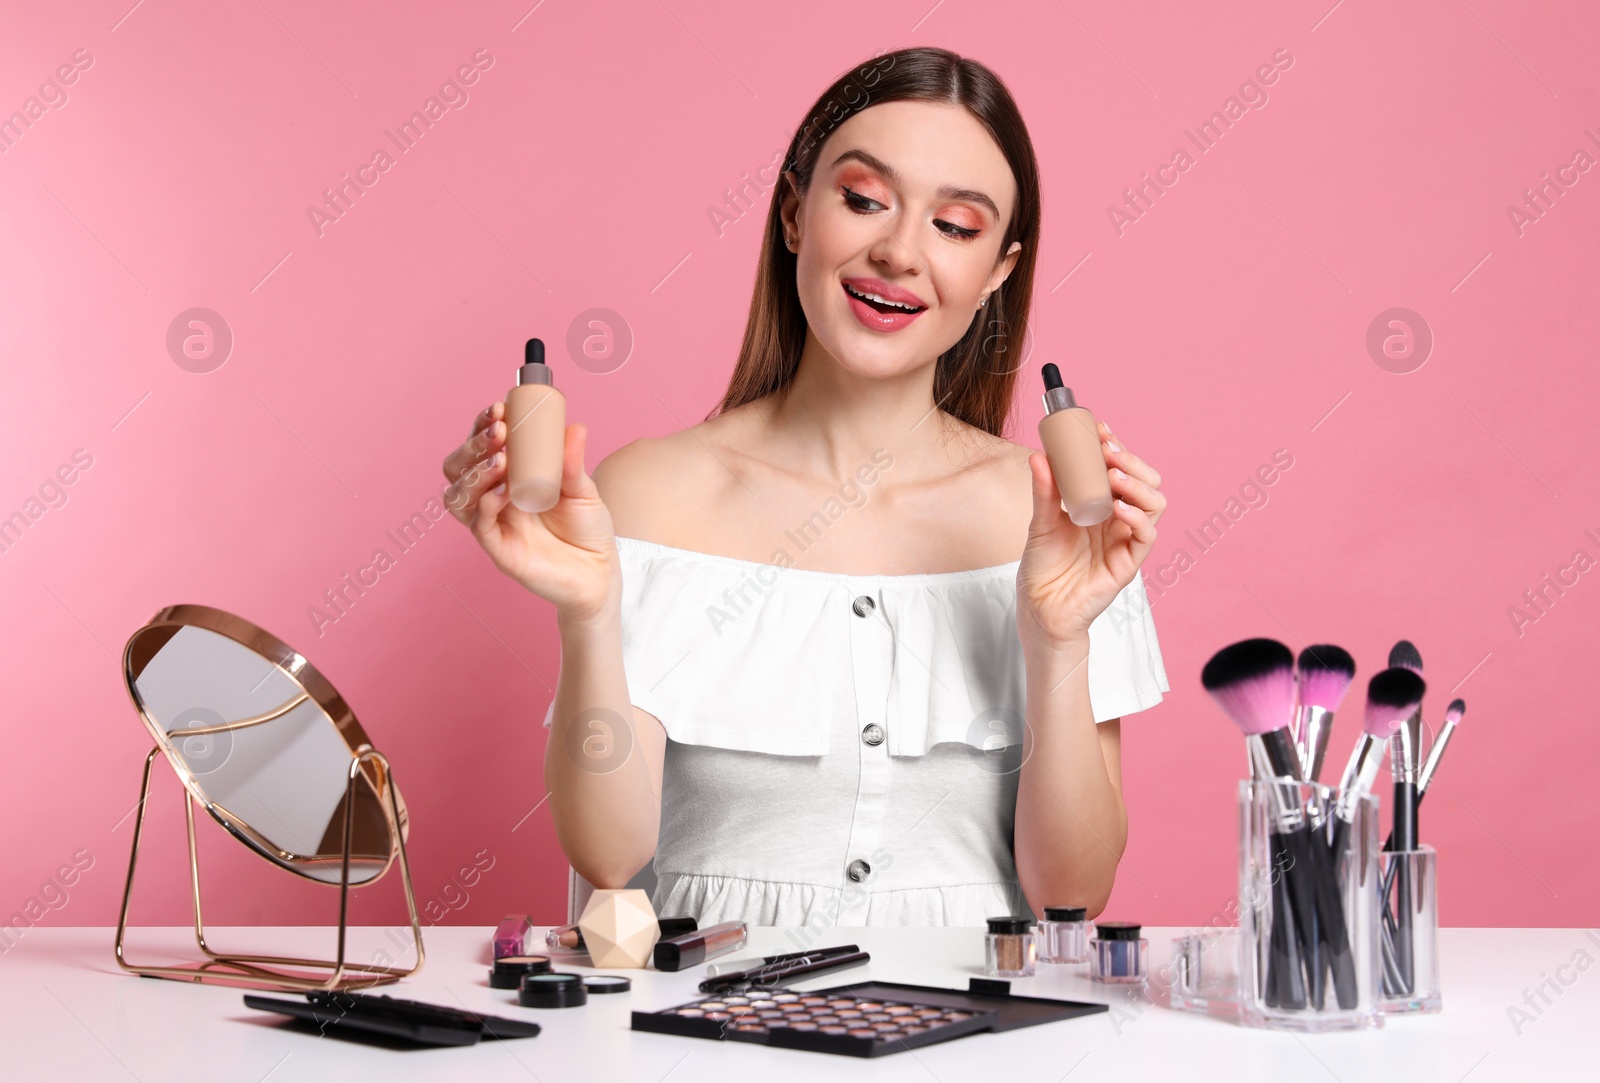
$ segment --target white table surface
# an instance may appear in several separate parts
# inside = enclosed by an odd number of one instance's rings
[[[1593,1080],[1600,1043],[1600,966],[1577,970],[1578,955],[1600,963],[1600,933],[1553,929],[1449,929],[1441,932],[1443,1013],[1390,1019],[1381,1030],[1309,1036],[1248,1029],[1130,998],[1111,1012],[999,1034],[982,1034],[872,1060],[630,1031],[630,1011],[658,1009],[693,999],[704,965],[674,975],[635,969],[629,994],[592,997],[584,1008],[539,1011],[517,1007],[514,993],[487,987],[490,928],[435,927],[425,931],[426,964],[418,976],[375,992],[539,1021],[539,1037],[453,1049],[397,1050],[314,1036],[243,1005],[239,988],[137,978],[116,969],[112,929],[38,927],[0,957],[0,1077],[9,1080],[190,1080],[301,1083],[317,1080],[671,1081],[857,1079],[997,1083],[1162,1080],[1388,1081]],[[874,955],[869,966],[826,975],[800,988],[875,979],[960,988],[982,971],[982,932],[975,928],[822,929],[814,944],[857,943]],[[208,941],[219,950],[331,955],[331,930],[209,929]],[[1039,977],[1014,981],[1013,992],[1112,1003],[1121,993],[1088,981],[1084,967],[1041,966]],[[151,928],[129,930],[128,957],[137,962],[180,962],[194,956],[191,930]],[[773,954],[811,945],[780,929],[761,928],[738,955]],[[351,930],[351,958],[365,961],[388,940],[378,928]],[[1155,964],[1166,962],[1172,929],[1148,929]],[[1548,1006],[1524,996],[1547,979]],[[1525,1012],[1519,1034],[1508,1009]]]

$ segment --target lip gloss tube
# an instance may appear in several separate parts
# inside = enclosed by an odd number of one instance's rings
[[[533,926],[528,915],[508,915],[499,924],[493,937],[493,954],[496,959],[509,956],[521,956],[529,954],[532,946],[530,936]]]
[[[700,930],[658,941],[654,947],[653,960],[655,968],[660,971],[674,972],[737,949],[744,946],[747,940],[747,924],[743,922],[726,922]]]
[[[582,953],[588,950],[578,923],[548,929],[545,938],[546,950],[556,953]],[[697,930],[697,920],[692,917],[665,917],[658,920],[661,938],[675,937]]]

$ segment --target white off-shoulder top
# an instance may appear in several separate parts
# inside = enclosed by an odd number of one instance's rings
[[[1016,621],[1017,563],[945,574],[845,575],[744,561],[619,536],[622,650],[631,703],[659,719],[667,733],[654,903],[657,914],[694,915],[702,925],[735,919],[761,925],[981,924],[990,916],[1031,913],[1016,878],[1012,839],[1023,724],[1025,676]],[[1138,576],[1091,625],[1087,676],[1094,720],[1099,722],[1149,709],[1169,688],[1144,585]]]

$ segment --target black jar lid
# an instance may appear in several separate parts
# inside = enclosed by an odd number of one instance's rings
[[[1046,907],[1044,911],[1046,920],[1054,922],[1081,922],[1086,920],[1087,914],[1086,908],[1080,907]]]
[[[519,1002],[523,1007],[544,1008],[563,1008],[579,1006],[587,1003],[587,990],[579,975],[572,973],[553,972],[526,975],[522,980],[519,989]]]
[[[551,965],[549,957],[542,955],[516,955],[502,957],[495,960],[493,968],[489,973],[489,984],[491,988],[502,989],[514,989],[519,987],[522,978],[528,974],[549,972]]]
[[[1142,926],[1136,923],[1112,921],[1096,923],[1096,931],[1098,939],[1107,940],[1134,941],[1141,939]]]
[[[602,974],[598,975],[585,975],[582,980],[585,990],[591,994],[615,994],[627,992],[631,989],[631,979],[622,976]]]
[[[1026,933],[1031,930],[1033,923],[1031,919],[1014,915],[1012,916],[992,917],[987,919],[988,932],[992,934],[1007,934],[1011,935]]]

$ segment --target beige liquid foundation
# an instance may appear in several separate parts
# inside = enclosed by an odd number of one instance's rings
[[[536,513],[551,509],[559,500],[564,455],[565,413],[564,396],[553,387],[550,370],[544,361],[544,345],[541,339],[531,338],[525,345],[525,363],[519,368],[517,385],[507,394],[505,416],[508,428],[506,448],[507,460],[506,483],[511,502],[521,510]]]
[[[1081,526],[1096,525],[1112,515],[1113,497],[1095,418],[1088,409],[1077,405],[1071,389],[1064,386],[1057,365],[1046,363],[1042,371],[1046,390],[1043,397],[1046,413],[1039,425],[1039,435],[1066,513],[1074,524]]]

